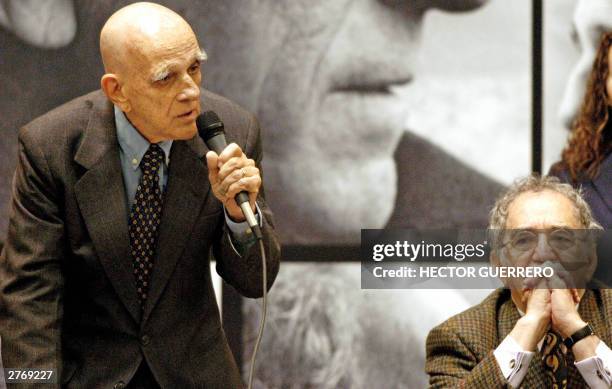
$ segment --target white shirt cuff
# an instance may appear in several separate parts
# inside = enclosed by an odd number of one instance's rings
[[[514,387],[519,387],[528,371],[528,367],[535,353],[533,352],[523,350],[519,344],[518,344],[509,334],[493,352],[497,362],[506,380]]]
[[[612,350],[602,341],[600,341],[596,349],[596,355],[578,362],[574,362],[575,365],[584,379],[591,389],[610,388],[612,387],[612,376],[611,372],[612,364]]]

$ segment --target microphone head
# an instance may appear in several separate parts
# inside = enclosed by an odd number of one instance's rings
[[[207,111],[197,117],[196,124],[199,136],[203,139],[209,149],[215,151],[218,155],[226,148],[226,142],[223,123],[214,111]]]
[[[222,121],[214,111],[206,111],[197,117],[196,121],[196,125],[198,130],[199,136],[207,143],[213,137],[224,133],[224,126]]]

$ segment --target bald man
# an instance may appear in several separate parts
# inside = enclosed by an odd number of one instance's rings
[[[278,272],[280,248],[273,228],[272,217],[264,199],[259,168],[262,156],[259,124],[254,116],[228,100],[201,89],[201,63],[206,57],[189,25],[172,10],[150,3],[135,3],[114,13],[101,30],[100,49],[106,72],[101,79],[101,90],[82,96],[38,118],[20,130],[18,164],[13,183],[9,231],[0,260],[0,329],[4,367],[11,369],[51,370],[57,387],[156,388],[235,388],[243,386],[222,328],[210,277],[209,251],[217,260],[217,272],[243,295],[257,298],[263,293],[261,257],[234,197],[240,190],[249,192],[250,202],[263,231],[263,242],[267,253],[268,289]],[[220,155],[208,150],[197,134],[195,118],[206,110],[214,110],[224,122],[229,145]]]

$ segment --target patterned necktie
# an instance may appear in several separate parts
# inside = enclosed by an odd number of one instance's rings
[[[140,163],[140,168],[143,173],[136,191],[135,198],[130,214],[129,229],[131,255],[133,260],[134,274],[138,294],[142,309],[146,300],[149,287],[156,244],[156,240],[162,213],[162,196],[159,184],[159,169],[164,157],[164,151],[156,144],[151,144]]]
[[[567,362],[565,356],[567,350],[562,341],[562,338],[555,332],[551,331],[546,334],[542,349],[543,359],[547,374],[551,383],[551,388],[556,389],[567,389],[567,379],[568,371]]]

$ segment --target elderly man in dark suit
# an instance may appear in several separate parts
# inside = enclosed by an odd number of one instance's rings
[[[219,274],[245,296],[258,297],[263,291],[260,254],[233,196],[246,190],[263,232],[263,242],[267,253],[268,289],[278,272],[280,248],[274,230],[271,214],[262,195],[259,168],[262,156],[259,126],[255,118],[237,105],[217,95],[200,90],[200,63],[205,57],[191,28],[180,16],[166,8],[150,3],[135,3],[116,12],[101,29],[100,46],[106,72],[101,81],[102,90],[80,97],[26,125],[19,133],[19,160],[14,179],[9,229],[0,264],[0,331],[5,368],[56,369],[62,387],[101,387],[130,388],[179,387],[237,388],[243,386],[221,326],[210,277],[209,253],[212,248]],[[228,140],[233,142],[219,155],[209,150],[197,135],[195,120],[201,110],[215,110],[225,123]]]
[[[506,278],[504,282],[508,288],[495,291],[480,304],[451,318],[431,331],[427,339],[427,355],[426,368],[432,387],[498,388],[507,387],[539,388],[543,387],[566,388],[609,388],[612,383],[612,352],[608,346],[612,343],[612,292],[608,289],[579,289],[592,275],[597,263],[594,246],[584,243],[589,239],[571,240],[570,228],[576,235],[588,229],[601,228],[593,219],[588,205],[570,185],[561,183],[555,178],[530,177],[515,184],[496,204],[491,214],[490,228],[500,237],[501,245],[494,245],[491,256],[493,265],[534,266],[553,266],[560,271],[550,278],[520,280]],[[560,263],[568,272],[561,272]],[[566,250],[559,249],[562,241]]]

